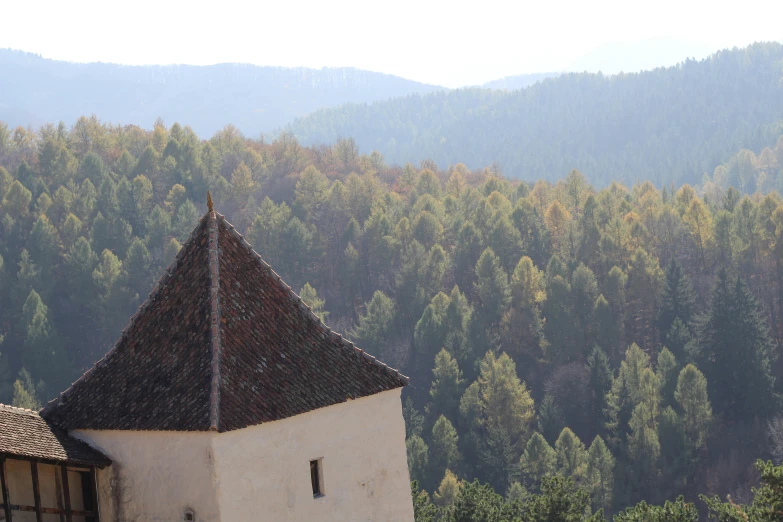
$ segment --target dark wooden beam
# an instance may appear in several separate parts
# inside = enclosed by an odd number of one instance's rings
[[[12,518],[9,496],[8,486],[6,480],[6,460],[4,457],[0,457],[0,487],[2,490],[3,508],[4,506],[5,517],[7,522],[11,522]]]
[[[36,510],[35,506],[21,505],[17,505],[11,504],[10,507],[12,511],[18,511],[34,513]],[[43,514],[49,514],[58,515],[63,514],[63,510],[56,508],[52,508],[42,507],[41,510]],[[82,517],[92,517],[96,514],[92,511],[72,510],[72,515]]]
[[[84,463],[77,461],[65,460],[67,461],[34,457],[30,457],[22,455],[19,455],[7,452],[0,452],[0,457],[2,457],[13,460],[31,461],[35,461],[41,464],[48,464],[57,466],[63,463],[63,462],[73,468],[77,468],[86,473],[90,468],[95,467],[102,469],[106,468],[106,466]]]
[[[57,508],[61,511],[58,515],[59,515],[59,522],[65,522],[64,511],[63,497],[62,482],[62,478],[59,467],[54,467],[55,487],[55,492]]]
[[[36,520],[38,522],[43,522],[43,514],[41,508],[40,490],[38,470],[38,465],[36,461],[30,461],[31,470],[33,487],[34,500],[35,504]]]
[[[97,474],[96,470],[93,466],[90,470],[90,478],[93,496],[93,502],[92,509],[95,514],[93,518],[93,522],[100,522],[99,501]]]
[[[66,522],[72,522],[72,517],[71,502],[69,482],[68,476],[68,472],[66,464],[61,464],[60,468],[62,476],[62,483],[63,495],[65,511]]]

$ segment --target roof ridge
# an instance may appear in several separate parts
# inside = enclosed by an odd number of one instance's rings
[[[179,251],[172,262],[159,279],[154,287],[150,292],[145,300],[141,303],[136,311],[123,328],[119,337],[109,351],[104,356],[99,359],[67,388],[56,397],[48,402],[38,413],[42,417],[49,413],[61,403],[63,399],[72,393],[76,387],[89,378],[90,375],[99,367],[109,360],[114,354],[117,348],[125,339],[127,334],[131,329],[140,315],[151,303],[151,297],[160,290],[164,283],[173,273],[176,269],[186,251],[185,245],[192,241],[199,230],[202,223],[207,219],[209,214],[205,214],[199,221],[198,225],[192,230],[188,238],[182,245]]]
[[[289,296],[298,304],[299,309],[305,313],[309,313],[312,318],[316,321],[316,324],[324,334],[339,342],[342,347],[352,350],[356,354],[366,359],[390,374],[402,379],[407,382],[410,382],[410,378],[404,375],[397,370],[389,366],[363,350],[355,346],[353,342],[345,338],[339,333],[332,330],[301,298],[272,268],[252,246],[225,217],[224,215],[215,212],[218,221],[222,221],[231,235],[240,242],[241,245],[246,248],[257,261],[262,268],[267,271],[282,289],[288,292]]]
[[[2,403],[0,403],[0,409],[7,410],[19,413],[28,414],[31,416],[40,417],[39,412],[31,409],[19,407]]]
[[[218,242],[219,228],[215,211],[211,210],[207,213],[208,219],[208,269],[210,281],[210,295],[209,299],[210,327],[211,369],[210,408],[210,431],[218,431],[220,416],[220,369],[221,347],[219,289],[220,285],[219,268],[219,246]]]

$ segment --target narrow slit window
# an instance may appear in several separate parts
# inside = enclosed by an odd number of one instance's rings
[[[311,484],[314,498],[318,497],[323,496],[323,480],[322,463],[322,459],[318,459],[314,460],[310,460],[310,464]]]

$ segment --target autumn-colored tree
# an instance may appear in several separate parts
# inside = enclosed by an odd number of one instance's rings
[[[554,200],[548,207],[545,214],[545,220],[546,226],[552,238],[553,250],[557,252],[562,246],[563,239],[565,235],[567,226],[571,219],[571,215],[566,209],[558,200]]]
[[[702,268],[706,270],[707,264],[705,251],[711,246],[714,239],[713,221],[710,212],[700,199],[696,198],[691,200],[686,212],[683,215],[683,221],[687,227],[696,245],[697,245]]]

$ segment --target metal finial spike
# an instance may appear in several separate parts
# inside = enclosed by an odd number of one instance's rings
[[[213,211],[213,203],[210,192],[208,191],[207,197],[207,201],[208,211],[211,212]]]

